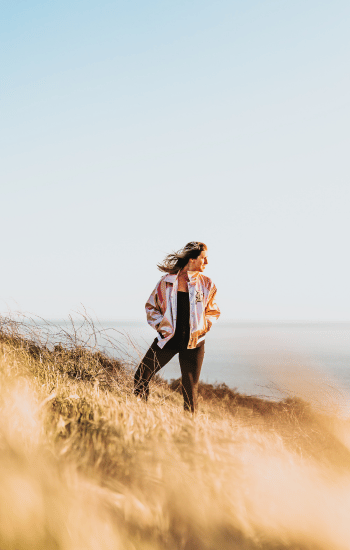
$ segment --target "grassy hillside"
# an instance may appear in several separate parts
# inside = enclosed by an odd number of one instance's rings
[[[160,379],[153,381],[150,402],[146,404],[132,396],[132,372],[120,361],[114,360],[71,337],[62,344],[44,343],[43,335],[27,326],[2,318],[0,326],[0,467],[0,550],[157,550],[350,549],[350,424],[329,411],[315,411],[307,403],[293,399],[276,403],[241,395],[225,386],[200,385],[199,413],[194,417],[184,413],[178,380],[169,385]]]

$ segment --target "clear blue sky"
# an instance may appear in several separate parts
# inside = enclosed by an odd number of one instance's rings
[[[350,136],[350,3],[345,1],[224,1],[113,1],[61,0],[1,2],[0,38],[1,74],[1,218],[1,312],[17,309],[50,318],[65,317],[83,306],[101,319],[144,318],[144,303],[160,276],[155,266],[169,251],[182,247],[188,240],[203,240],[209,246],[209,265],[206,272],[216,282],[223,319],[350,320],[349,263]]]

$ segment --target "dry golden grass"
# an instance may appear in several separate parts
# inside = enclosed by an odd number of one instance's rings
[[[172,388],[158,380],[154,381],[149,403],[145,404],[132,395],[132,373],[121,364],[75,341],[69,346],[46,346],[13,322],[3,320],[0,335],[0,546],[1,550],[116,550],[199,550],[308,549],[341,550],[350,549],[350,424],[334,414],[317,412],[304,402],[292,399],[274,403],[244,396],[223,386],[201,385],[199,413],[194,417],[183,412],[182,398],[175,381]]]

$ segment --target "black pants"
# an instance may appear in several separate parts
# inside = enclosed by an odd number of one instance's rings
[[[195,412],[197,408],[198,382],[204,357],[204,342],[200,347],[192,349],[188,349],[184,347],[178,347],[170,348],[171,340],[161,349],[157,344],[158,340],[156,338],[142,360],[135,374],[134,380],[135,384],[134,394],[142,396],[146,401],[149,394],[149,383],[153,375],[155,374],[164,366],[179,352],[179,359],[182,376],[182,391],[184,399],[184,409]]]

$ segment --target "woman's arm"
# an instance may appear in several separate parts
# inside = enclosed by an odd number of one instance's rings
[[[148,299],[145,306],[148,324],[157,330],[158,326],[163,318],[163,314],[162,314],[158,298],[158,292],[159,282]]]
[[[214,284],[213,287],[209,294],[208,302],[207,303],[205,309],[205,316],[207,323],[207,329],[209,330],[211,327],[213,322],[214,322],[219,318],[220,314],[220,310],[216,302],[216,296],[217,290]]]

